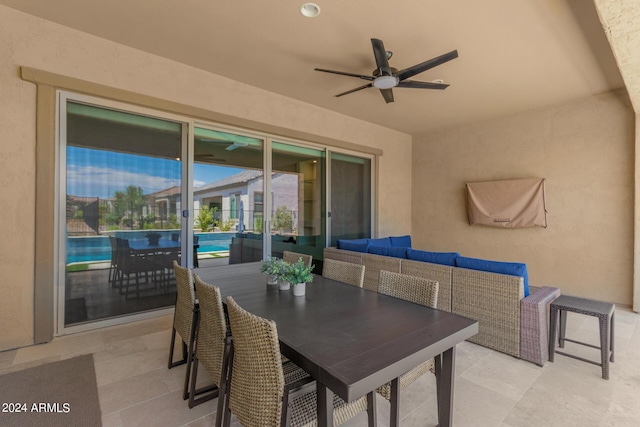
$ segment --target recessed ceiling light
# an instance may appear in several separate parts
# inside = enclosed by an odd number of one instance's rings
[[[317,4],[313,3],[305,3],[300,7],[300,11],[303,16],[312,18],[318,16],[320,12],[320,8]]]

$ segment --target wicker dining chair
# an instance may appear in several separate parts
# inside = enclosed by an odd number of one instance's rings
[[[229,427],[231,412],[235,415],[244,427],[277,426],[309,426],[317,425],[316,393],[315,386],[308,379],[296,380],[289,379],[281,363],[281,357],[277,330],[275,322],[254,315],[241,308],[231,297],[227,297],[227,305],[233,337],[233,360],[229,375],[230,387],[226,397],[224,425]],[[367,411],[369,415],[369,426],[375,425],[375,393],[372,392],[348,404],[335,395],[333,421],[336,426],[345,422],[361,412]]]
[[[358,287],[363,287],[364,276],[365,272],[365,266],[357,264],[331,259],[325,259],[324,261],[322,275],[326,278],[349,284]]]
[[[305,265],[309,266],[313,265],[312,264],[313,259],[311,255],[304,254],[288,251],[284,251],[283,254],[283,261],[287,262],[292,264],[295,263],[301,258]]]
[[[219,288],[203,281],[198,275],[194,274],[195,287],[197,292],[200,312],[196,328],[196,339],[193,364],[191,375],[189,395],[189,407],[191,408],[214,398],[218,396],[218,404],[216,425],[221,426],[228,368],[231,354],[231,334],[227,324]],[[214,385],[205,387],[196,389],[199,362],[203,366]],[[195,396],[205,394],[198,398]]]
[[[185,400],[189,397],[189,382],[193,357],[193,352],[196,327],[199,315],[199,305],[196,298],[193,275],[190,269],[180,266],[175,260],[173,264],[176,280],[176,287],[177,291],[169,356],[168,369],[187,363],[184,383],[183,396]],[[176,334],[177,331],[182,341],[182,348],[183,358],[173,363],[173,357]]]
[[[382,270],[380,271],[379,292],[380,293],[419,304],[432,308],[436,308],[439,287],[439,283],[435,281],[413,276]],[[391,426],[397,425],[397,421],[399,417],[399,393],[425,373],[430,372],[435,373],[435,360],[432,358],[406,373],[402,375],[394,381],[398,381],[398,396],[392,400],[391,383],[388,383],[378,388],[377,392],[391,402]]]

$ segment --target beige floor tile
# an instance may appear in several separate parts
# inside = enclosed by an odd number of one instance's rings
[[[493,390],[462,378],[456,378],[455,390],[453,422],[454,426],[495,426],[501,423],[516,404],[518,400],[505,397],[504,395]]]
[[[510,399],[519,400],[529,389],[542,373],[542,368],[528,362],[497,352],[493,352],[489,355],[481,359],[465,372],[461,377],[484,387],[488,388],[501,394]]]
[[[215,410],[217,400],[213,400],[189,409],[187,402],[182,399],[181,391],[175,391],[146,401],[138,405],[120,411],[120,415],[123,427],[156,426],[171,427],[184,425],[201,418]]]
[[[140,340],[135,338],[126,339],[105,344],[101,350],[94,352],[94,362],[97,363],[104,362],[113,359],[128,355],[147,350],[145,343]]]
[[[159,396],[170,392],[163,378],[162,372],[167,368],[161,368],[156,370],[101,386],[98,389],[101,408],[103,415],[119,411]]]
[[[171,338],[171,330],[163,330],[156,332],[152,333],[142,336],[142,341],[148,349],[166,349],[168,354],[170,340]],[[176,335],[175,351],[176,356],[180,356],[181,354],[179,351],[180,339],[178,335]]]
[[[173,316],[166,315],[114,327],[107,328],[100,331],[100,335],[105,343],[131,338],[136,338],[156,332],[170,330],[173,319]]]
[[[97,382],[98,386],[104,385],[155,370],[159,368],[166,368],[167,358],[166,350],[147,350],[116,358],[95,364]]]
[[[122,427],[122,423],[118,412],[114,412],[116,413],[107,414],[106,416],[103,412],[102,419],[102,427]]]
[[[99,335],[94,333],[84,333],[54,338],[53,342],[18,349],[13,363],[18,364],[25,363],[52,356],[60,356],[66,354],[88,354],[100,350],[104,347],[104,343]]]

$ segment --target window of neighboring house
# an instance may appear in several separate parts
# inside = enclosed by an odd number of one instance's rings
[[[232,194],[230,197],[230,219],[238,219],[238,211],[240,203],[240,194],[238,193],[236,194]]]

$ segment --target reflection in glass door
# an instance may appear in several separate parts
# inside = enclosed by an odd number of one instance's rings
[[[285,250],[312,255],[315,260],[322,260],[326,237],[325,209],[325,151],[278,142],[272,142],[271,203],[272,209],[270,217],[271,255],[280,258]]]
[[[60,253],[64,255],[64,271],[59,275],[63,281],[63,328],[94,321],[171,306],[175,303],[175,285],[172,262],[181,260],[180,235],[181,188],[183,124],[171,121],[82,103],[63,98],[61,109],[62,124],[61,159],[64,193],[61,231],[64,236]]]
[[[263,204],[262,199],[264,190],[263,157],[263,139],[196,126],[194,134],[194,240],[198,240],[197,261],[199,267],[210,267],[218,265],[260,261],[263,257]]]
[[[331,235],[330,246],[336,246],[337,239],[355,239],[371,237],[372,225],[371,214],[372,210],[371,159],[332,152],[330,156],[331,180],[331,214],[330,219]]]

